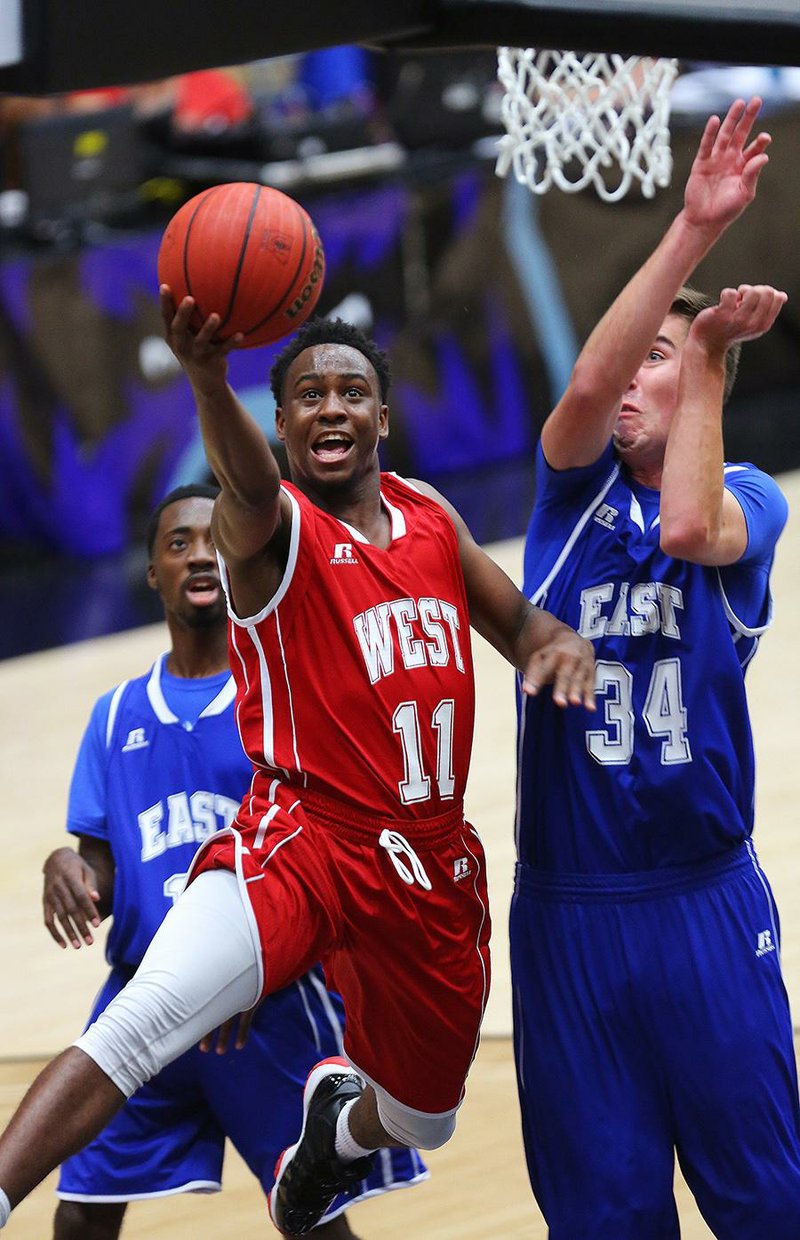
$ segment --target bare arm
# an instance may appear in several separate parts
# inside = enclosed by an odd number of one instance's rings
[[[708,120],[684,192],[684,206],[651,256],[631,279],[592,332],[577,361],[568,388],[542,428],[541,443],[547,462],[557,470],[591,464],[599,457],[609,441],[623,397],[643,361],[675,297],[702,258],[754,198],[759,175],[768,160],[769,134],[761,133],[747,145],[761,102],[757,97],[746,104],[736,100],[722,122],[715,116]]]
[[[248,562],[264,551],[275,535],[283,520],[279,466],[261,429],[241,403],[228,382],[228,353],[242,341],[239,335],[222,344],[213,342],[220,323],[219,315],[211,314],[196,334],[189,327],[194,303],[188,296],[175,310],[169,286],[163,285],[160,294],[166,340],[180,363],[192,387],[203,441],[210,467],[222,490],[215,506],[212,528],[215,541],[226,562]]]
[[[66,948],[68,938],[75,949],[80,948],[82,939],[88,946],[93,943],[92,926],[96,928],[112,911],[115,867],[110,845],[105,841],[89,836],[81,836],[77,851],[67,845],[51,853],[44,863],[43,909],[45,926],[53,939],[61,948]]]
[[[462,518],[447,500],[426,483],[414,482],[419,489],[442,505],[455,524],[472,626],[513,666],[523,673],[523,691],[534,697],[545,684],[553,684],[553,700],[558,706],[581,705],[594,710],[594,654],[592,645],[550,613],[532,605],[504,572],[475,542]]]
[[[692,323],[682,355],[677,409],[669,431],[661,483],[660,542],[665,553],[697,563],[721,566],[736,562],[746,550],[748,533],[743,511],[732,493],[724,489],[722,415],[726,352],[736,342],[757,338],[770,329],[787,299],[786,294],[768,286],[743,286],[723,290],[718,305],[701,312]]]

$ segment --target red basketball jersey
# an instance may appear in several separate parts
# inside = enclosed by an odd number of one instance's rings
[[[261,777],[351,803],[380,817],[422,819],[438,815],[463,803],[474,722],[474,680],[467,603],[454,524],[440,505],[391,473],[381,475],[381,495],[392,524],[392,541],[386,550],[371,545],[359,531],[316,507],[294,485],[283,484],[293,509],[289,561],[279,589],[259,614],[248,618],[230,616],[231,664],[238,687],[237,718],[244,747]]]

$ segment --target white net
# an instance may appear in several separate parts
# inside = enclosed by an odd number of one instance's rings
[[[626,194],[633,182],[639,182],[643,196],[653,197],[656,187],[668,186],[672,169],[669,125],[670,89],[677,73],[678,61],[606,54],[545,51],[498,47],[498,78],[504,90],[502,117],[506,133],[501,139],[496,171],[502,177],[512,169],[516,179],[540,195],[554,185],[566,192],[578,192],[591,184],[606,201],[616,201]]]

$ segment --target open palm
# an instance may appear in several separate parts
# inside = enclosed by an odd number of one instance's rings
[[[737,218],[754,197],[759,175],[768,162],[767,148],[771,140],[769,134],[761,132],[748,144],[748,140],[761,105],[761,100],[755,97],[746,104],[741,98],[732,104],[723,120],[713,116],[708,120],[685,189],[684,202],[687,218],[695,225],[727,225]]]

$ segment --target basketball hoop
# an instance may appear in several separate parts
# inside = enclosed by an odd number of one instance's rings
[[[501,139],[496,171],[502,177],[513,167],[514,177],[537,194],[543,194],[553,185],[565,192],[576,192],[592,184],[601,198],[612,203],[623,197],[635,180],[646,198],[654,197],[655,188],[668,186],[672,169],[669,126],[670,89],[678,71],[678,60],[500,47],[498,51],[498,78],[505,91],[501,106],[506,133]],[[616,163],[620,171],[618,183],[609,187],[607,172]]]

